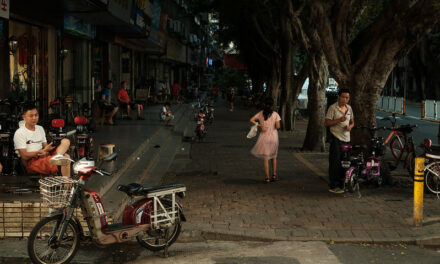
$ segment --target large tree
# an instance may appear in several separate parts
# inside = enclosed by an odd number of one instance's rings
[[[389,75],[399,60],[403,58],[438,22],[440,18],[439,0],[395,0],[391,1],[381,0],[308,0],[304,1],[293,1],[295,9],[293,16],[303,17],[302,26],[315,29],[318,35],[322,50],[328,63],[330,72],[336,79],[340,87],[351,89],[351,102],[355,115],[356,125],[369,126],[375,123],[375,110],[378,96],[381,92]],[[301,33],[307,35],[306,30]],[[297,14],[303,12],[307,15]]]

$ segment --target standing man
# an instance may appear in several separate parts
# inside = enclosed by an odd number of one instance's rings
[[[131,108],[136,108],[137,110],[137,119],[140,120],[144,120],[144,119],[141,114],[142,109],[142,105],[131,102],[127,91],[127,83],[124,81],[121,82],[121,87],[118,92],[117,94],[117,98],[119,102],[121,107],[126,109],[127,113],[127,119],[131,120],[130,113]]]
[[[61,172],[62,176],[70,177],[70,161],[64,158],[69,156],[66,152],[69,148],[70,144],[69,140],[64,138],[57,147],[53,146],[52,143],[47,143],[44,128],[38,125],[39,115],[35,105],[29,104],[30,105],[25,105],[22,117],[25,122],[25,125],[19,128],[14,135],[14,144],[28,173],[33,174],[38,174],[49,175],[58,172],[58,165],[61,166]],[[49,161],[50,160],[57,165],[50,164]]]
[[[113,118],[113,117],[116,113],[118,111],[118,107],[112,103],[111,102],[111,90],[113,86],[111,80],[108,80],[105,88],[101,90],[100,95],[99,106],[102,110],[106,110],[108,112],[107,115],[107,122],[106,124],[110,125],[114,125]]]
[[[341,148],[341,144],[350,142],[350,132],[354,125],[354,118],[352,108],[348,104],[350,97],[350,93],[348,89],[340,89],[339,92],[338,102],[331,105],[328,109],[325,119],[324,126],[326,127],[330,127],[330,142],[329,159],[329,191],[333,193],[343,193],[344,171],[341,166],[342,153]]]

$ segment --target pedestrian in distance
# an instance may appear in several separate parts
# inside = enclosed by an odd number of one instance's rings
[[[234,108],[234,100],[235,92],[233,87],[229,87],[227,93],[227,100],[229,104],[230,110],[232,112]]]
[[[354,126],[354,118],[352,108],[348,104],[350,97],[350,91],[347,89],[340,89],[339,92],[338,102],[331,105],[328,109],[325,119],[324,126],[330,128],[329,170],[329,191],[333,193],[343,193],[344,171],[341,165],[342,154],[341,148],[341,144],[346,144],[350,142],[350,132]]]
[[[168,102],[166,102],[163,107],[161,113],[161,119],[164,121],[166,121],[166,126],[171,126],[170,122],[174,119],[174,115],[172,113],[171,108],[171,104]]]
[[[263,159],[264,170],[265,174],[265,178],[264,182],[267,183],[278,180],[277,173],[277,156],[279,143],[278,134],[278,129],[280,129],[280,123],[281,119],[278,113],[273,110],[273,106],[274,102],[272,98],[266,98],[264,102],[263,109],[250,119],[250,122],[255,125],[257,124],[260,130],[259,136],[255,145],[251,150],[251,154],[258,158]],[[273,173],[272,174],[272,178],[269,177],[269,160],[271,160]]]

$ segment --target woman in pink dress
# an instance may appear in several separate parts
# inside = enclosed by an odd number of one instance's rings
[[[250,152],[256,157],[264,160],[265,183],[270,183],[271,181],[269,177],[269,160],[272,160],[272,166],[273,172],[272,177],[272,182],[277,180],[276,168],[277,162],[276,160],[278,151],[279,142],[278,135],[278,131],[277,131],[280,127],[280,121],[281,119],[278,113],[273,111],[273,106],[274,102],[272,98],[267,98],[264,102],[264,109],[251,118],[250,123],[257,124],[260,129],[260,133],[257,142]]]

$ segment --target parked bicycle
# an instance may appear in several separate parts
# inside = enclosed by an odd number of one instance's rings
[[[388,130],[396,130],[400,132],[403,136],[403,142],[405,143],[402,150],[401,150],[399,155],[394,163],[389,163],[390,170],[394,170],[398,167],[399,163],[403,162],[403,167],[407,169],[409,176],[413,179],[414,164],[416,155],[416,150],[414,145],[412,136],[408,136],[418,125],[412,125],[406,124],[408,125],[402,125],[396,128],[388,128]]]
[[[382,120],[386,120],[391,122],[391,127],[390,132],[383,144],[385,147],[389,142],[389,146],[392,154],[395,159],[399,159],[398,158],[403,150],[406,143],[405,138],[403,134],[398,128],[400,127],[396,125],[397,120],[396,116],[393,112],[392,116],[388,117],[382,118]]]
[[[386,129],[384,128],[378,128],[375,126],[371,128],[368,128],[371,136],[369,146],[363,145],[355,145],[354,148],[360,150],[358,154],[350,157],[348,161],[343,159],[342,162],[342,167],[346,168],[345,187],[350,192],[359,191],[359,183],[363,181],[368,182],[374,181],[379,187],[385,182],[390,182],[390,175],[388,165],[383,161],[384,149],[382,137],[378,136],[376,132],[380,129]],[[351,145],[344,145],[342,150],[346,153],[352,148]],[[364,151],[370,149],[370,155],[366,158],[364,158]],[[364,129],[367,127],[356,127]]]
[[[152,251],[165,250],[166,256],[168,247],[176,241],[181,231],[181,222],[185,220],[181,206],[176,200],[176,196],[184,197],[186,187],[182,184],[173,184],[154,187],[144,187],[136,183],[132,183],[128,185],[119,185],[118,190],[127,194],[133,200],[124,208],[122,223],[109,224],[100,195],[91,190],[85,189],[86,182],[95,174],[106,175],[111,174],[95,167],[94,161],[83,159],[73,163],[74,174],[79,176],[79,180],[65,177],[47,177],[40,180],[40,188],[43,200],[53,211],[34,226],[30,234],[27,245],[28,253],[33,263],[45,264],[50,263],[68,263],[73,259],[79,247],[79,243],[86,238],[79,220],[73,215],[75,208],[80,208],[91,234],[90,239],[99,244],[103,245],[126,242],[135,237],[140,245]],[[64,157],[50,163],[57,165],[70,163],[70,159]],[[106,160],[114,159],[111,154]]]
[[[423,145],[424,149],[425,164],[425,184],[429,191],[439,196],[440,192],[440,145],[433,145],[431,139],[426,138]]]

